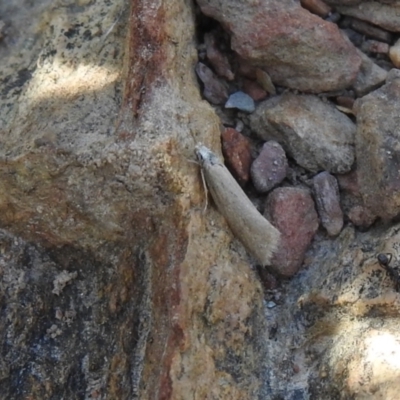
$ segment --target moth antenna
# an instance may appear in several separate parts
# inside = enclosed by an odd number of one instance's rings
[[[205,194],[205,206],[203,210],[203,213],[205,213],[207,209],[208,205],[208,191],[204,175],[203,169],[201,167],[200,170],[202,181],[203,186]],[[197,161],[189,159],[186,159],[188,162],[201,166],[201,164]]]
[[[205,206],[203,210],[203,215],[206,211],[208,206],[208,191],[204,175],[203,169],[200,169],[202,180],[204,190],[205,194]]]

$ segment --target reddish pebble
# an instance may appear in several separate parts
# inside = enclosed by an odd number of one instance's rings
[[[229,81],[231,81],[234,79],[234,75],[232,71],[227,57],[219,50],[215,36],[213,33],[206,33],[204,38],[205,40],[205,44],[206,48],[207,58],[218,75],[225,78]]]
[[[250,96],[254,101],[260,101],[266,98],[267,96],[267,92],[255,81],[254,81],[246,79],[243,81],[242,88],[243,92],[244,92]]]
[[[251,161],[252,161],[250,143],[247,138],[233,128],[226,128],[222,135],[222,149],[227,164],[235,177],[242,186],[246,184],[249,180]]]
[[[325,171],[320,173],[313,178],[313,189],[319,216],[322,224],[326,230],[329,236],[335,236],[339,234],[343,226],[343,213],[340,206],[340,201],[338,184],[336,178],[332,175]]]
[[[252,164],[251,169],[251,175],[253,183],[257,191],[261,193],[265,193],[275,187],[285,179],[288,171],[288,162],[284,151],[280,144],[275,141],[270,141],[265,143],[259,155]]]
[[[281,233],[281,239],[280,244],[271,262],[271,268],[276,272],[285,277],[290,277],[297,273],[303,262],[307,250],[315,234],[318,229],[319,223],[313,200],[308,190],[300,188],[285,187],[276,189],[268,196],[265,213],[270,221]]]
[[[375,218],[367,208],[361,205],[355,205],[350,209],[348,213],[348,217],[352,223],[356,226],[364,229],[369,227],[374,222]]]

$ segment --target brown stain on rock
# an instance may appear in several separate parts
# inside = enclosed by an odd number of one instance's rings
[[[164,4],[156,1],[138,0],[134,0],[131,7],[129,49],[129,69],[125,97],[126,102],[130,105],[132,111],[135,117],[138,117],[143,104],[151,93],[152,87],[156,86],[158,81],[163,79],[165,72],[165,63],[166,57],[164,44],[166,39],[165,24],[165,17]]]

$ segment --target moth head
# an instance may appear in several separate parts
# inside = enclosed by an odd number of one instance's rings
[[[196,155],[199,162],[202,165],[209,163],[214,164],[219,162],[218,157],[210,150],[205,146],[200,144],[198,144],[195,149]]]

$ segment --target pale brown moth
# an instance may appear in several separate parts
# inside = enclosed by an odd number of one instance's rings
[[[196,155],[201,165],[206,183],[214,201],[220,212],[224,216],[234,235],[239,239],[246,249],[257,261],[263,265],[269,265],[272,256],[278,245],[280,237],[279,231],[266,219],[261,215],[225,166],[213,152],[203,145],[198,145],[196,148]]]

